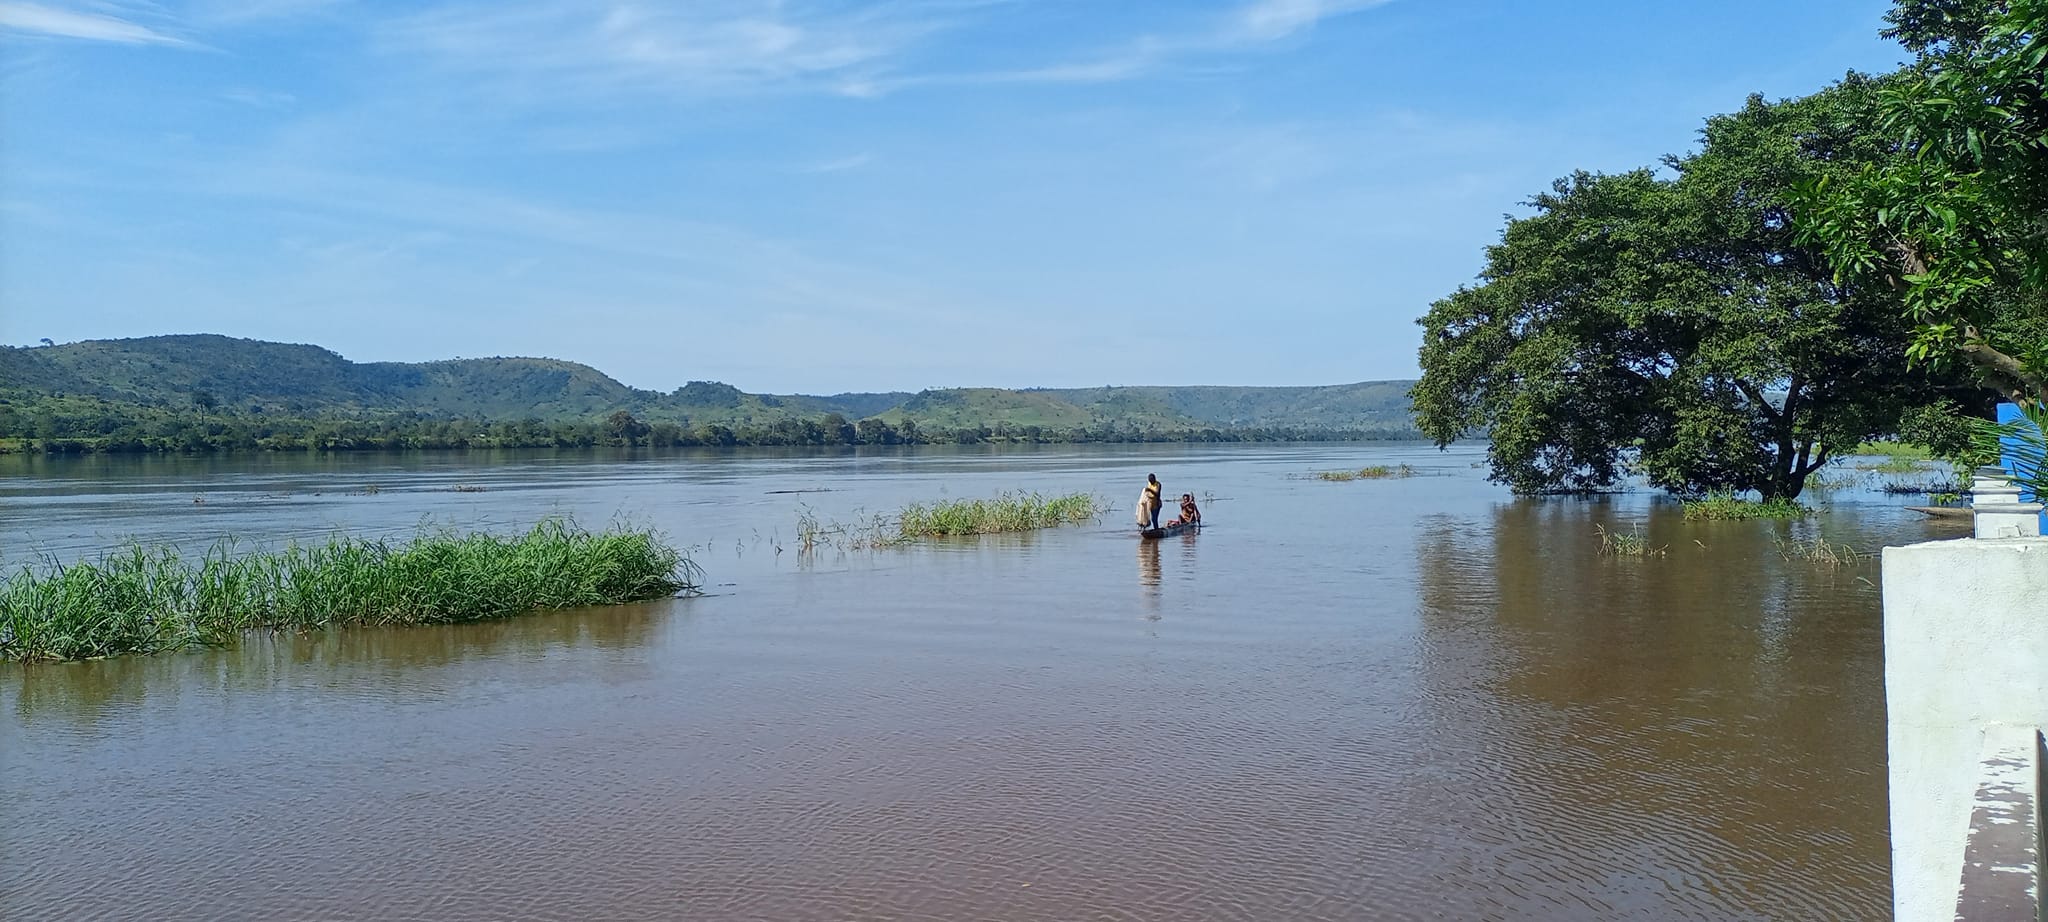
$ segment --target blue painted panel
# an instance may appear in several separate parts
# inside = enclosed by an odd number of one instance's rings
[[[1999,403],[1996,409],[1996,419],[2001,424],[2020,421],[2024,418],[2018,406],[2012,403]],[[2016,437],[2007,437],[2001,440],[2005,448],[2000,464],[2009,471],[2015,470],[2016,461],[2012,450],[2020,443]],[[2048,534],[2048,513],[2043,513],[2044,534]],[[2042,501],[2038,496],[2023,495],[2023,499],[2030,501]]]

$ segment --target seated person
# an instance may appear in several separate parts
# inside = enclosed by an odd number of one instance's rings
[[[1187,524],[1200,524],[1200,514],[1192,494],[1184,494],[1180,499],[1180,507],[1181,515],[1167,524],[1171,526]]]

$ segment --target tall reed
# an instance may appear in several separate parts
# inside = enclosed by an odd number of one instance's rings
[[[1084,493],[1047,497],[1037,493],[1005,493],[993,499],[957,500],[911,504],[903,507],[898,516],[899,535],[905,539],[1025,531],[1090,521],[1100,516],[1102,505],[1096,496]]]
[[[153,653],[226,642],[242,631],[261,628],[309,629],[358,624],[450,623],[503,617],[532,611],[618,603],[663,597],[696,588],[699,568],[653,532],[625,530],[591,533],[563,520],[548,520],[519,536],[432,533],[400,545],[348,536],[272,552],[237,554],[231,541],[217,544],[195,561],[174,550],[130,544],[91,561],[23,568],[0,583],[0,659],[71,660],[130,653]]]

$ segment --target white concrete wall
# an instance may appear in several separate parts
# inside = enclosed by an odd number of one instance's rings
[[[2048,537],[1993,540],[1964,539],[1886,548],[1883,554],[1884,637],[1895,919],[1904,922],[1953,920],[1986,727],[2048,727]]]

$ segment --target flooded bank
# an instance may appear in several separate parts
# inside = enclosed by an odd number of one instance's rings
[[[528,918],[910,919],[1861,918],[1888,913],[1881,663],[1875,564],[1833,568],[1784,558],[1777,541],[1814,535],[1869,546],[1935,535],[1891,499],[1848,493],[1812,522],[1683,522],[1676,508],[1639,494],[1598,501],[1516,500],[1482,481],[1475,452],[1359,445],[1060,447],[903,453],[281,459],[99,459],[6,472],[0,530],[12,566],[19,548],[76,555],[113,535],[279,541],[334,532],[403,534],[420,523],[513,528],[547,514],[630,518],[699,548],[709,596],[466,625],[271,636],[193,654],[0,669],[0,915],[13,919]],[[1147,472],[1205,499],[1203,535],[1138,543],[1117,511],[1095,525],[872,552],[797,554],[788,542],[799,507],[841,519],[934,496],[985,497],[1009,489],[1129,495]],[[1624,560],[1599,554],[1594,528],[1638,525],[1668,556]],[[1301,474],[1405,462],[1419,477],[1331,484]]]

